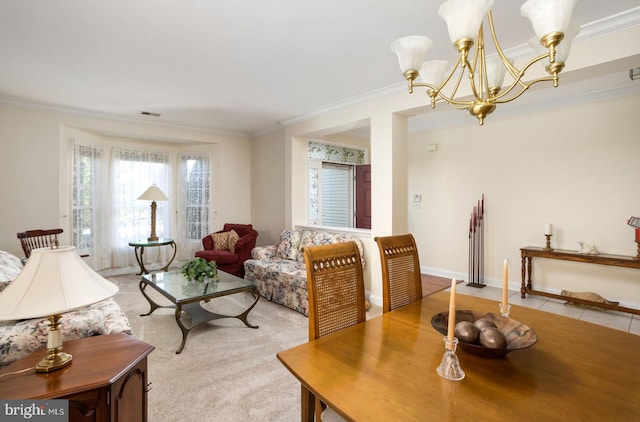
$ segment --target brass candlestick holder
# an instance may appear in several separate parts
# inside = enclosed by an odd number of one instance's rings
[[[456,350],[459,338],[453,337],[452,341],[448,340],[447,336],[444,336],[445,351],[440,364],[436,370],[437,373],[443,378],[456,381],[464,379],[465,374],[460,365],[459,360],[456,354]]]
[[[546,245],[544,249],[545,250],[549,251],[554,250],[551,247],[550,243],[550,239],[552,235],[553,234],[545,234],[546,240]]]
[[[640,240],[637,240],[635,241],[637,245],[637,253],[635,257],[636,259],[640,259]]]

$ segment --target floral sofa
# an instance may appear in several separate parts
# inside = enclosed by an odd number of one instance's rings
[[[355,241],[358,246],[364,266],[363,244],[360,239],[352,235],[343,233],[332,233],[324,231],[300,230],[285,230],[281,233],[279,245],[258,246],[252,250],[252,259],[245,261],[245,278],[255,282],[260,293],[266,299],[288,307],[296,311],[308,316],[308,295],[306,273],[306,266],[303,251],[303,247],[316,245]]]
[[[110,298],[82,309],[62,314],[60,327],[65,341],[84,337],[121,332],[131,334],[131,327],[128,319],[114,299]],[[0,321],[0,366],[5,366],[39,349],[46,347],[49,323],[46,317],[14,321]],[[0,294],[15,279],[22,269],[23,265],[19,258],[5,251],[0,251]]]

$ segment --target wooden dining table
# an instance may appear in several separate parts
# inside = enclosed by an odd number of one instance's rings
[[[432,327],[431,320],[434,315],[448,310],[449,292],[439,292],[408,305],[327,336],[278,353],[277,358],[301,383],[301,421],[313,421],[315,396],[349,421],[581,421],[640,421],[640,336],[575,319],[526,307],[512,305],[510,317],[530,327],[537,334],[538,342],[527,349],[515,350],[500,358],[487,358],[471,354],[459,348],[456,353],[466,377],[458,382],[442,378],[435,372],[444,354],[443,336]],[[457,309],[498,313],[499,302],[466,295],[457,295]]]

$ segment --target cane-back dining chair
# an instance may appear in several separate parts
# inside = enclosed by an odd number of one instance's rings
[[[30,230],[23,232],[17,233],[17,236],[21,243],[26,259],[29,258],[32,250],[38,248],[43,248],[58,244],[58,235],[62,233],[64,229],[58,228],[54,229],[44,230],[39,229],[35,230]]]
[[[303,248],[306,265],[309,305],[309,340],[315,340],[366,320],[363,271],[361,258],[356,242],[347,242],[307,247]],[[316,398],[316,420],[341,420],[337,413],[322,403]]]
[[[418,252],[414,237],[410,234],[379,237],[374,238],[379,248],[381,261],[383,285],[383,312],[387,312],[422,298],[422,284]]]

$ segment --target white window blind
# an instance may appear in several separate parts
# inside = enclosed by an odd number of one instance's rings
[[[339,165],[324,163],[322,169],[321,183],[322,199],[322,225],[326,226],[345,227],[353,227],[353,195],[352,191],[353,181],[353,167],[348,165]]]

